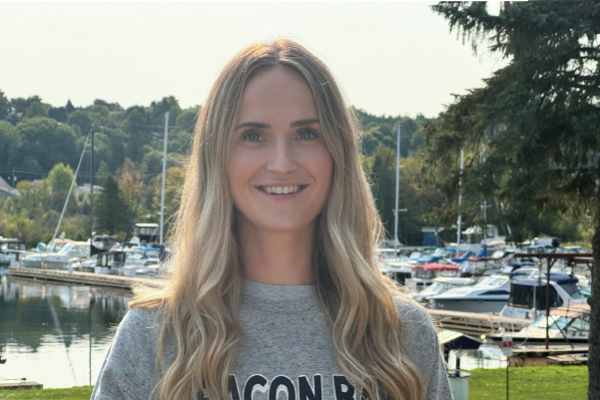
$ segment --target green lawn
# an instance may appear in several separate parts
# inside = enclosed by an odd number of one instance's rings
[[[34,389],[0,390],[0,399],[25,400],[89,400],[94,386],[81,386],[62,389]]]
[[[587,400],[588,371],[586,366],[573,366],[571,367],[532,367],[510,368],[510,400]],[[506,400],[506,369],[501,369],[476,369],[468,372],[472,374],[469,380],[469,400]],[[0,399],[29,400],[33,399],[48,400],[90,400],[93,386],[82,386],[65,389],[0,390]]]
[[[510,387],[509,396],[511,400],[587,400],[588,371],[587,366],[550,366],[546,367],[529,367],[509,368],[509,377]],[[469,380],[469,400],[501,400],[506,399],[506,368],[499,369],[476,369],[468,372],[472,374]]]

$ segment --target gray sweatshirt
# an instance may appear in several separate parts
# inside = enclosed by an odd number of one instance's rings
[[[231,400],[333,400],[360,399],[359,393],[349,383],[341,372],[335,353],[331,328],[317,295],[315,286],[270,285],[246,280],[239,309],[243,338],[238,345],[237,356],[229,382]],[[117,331],[103,365],[92,395],[92,400],[141,400],[154,399],[158,383],[155,365],[157,346],[161,325],[154,310],[132,309],[126,314]],[[452,400],[434,326],[424,310],[410,302],[398,299],[397,304],[404,326],[404,347],[408,357],[420,371],[426,400]],[[172,362],[177,351],[172,343],[165,353],[167,362]]]

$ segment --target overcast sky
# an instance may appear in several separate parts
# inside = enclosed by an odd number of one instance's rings
[[[452,94],[463,94],[467,89],[482,86],[482,80],[505,62],[487,52],[474,56],[468,43],[464,45],[449,29],[444,19],[431,11],[429,2],[311,2],[261,3],[255,2],[147,3],[143,2],[123,3],[0,3],[0,88],[9,98],[36,95],[54,106],[64,105],[69,98],[76,106],[87,106],[97,98],[119,103],[123,106],[146,105],[165,96],[174,95],[183,107],[204,103],[209,90],[220,70],[231,56],[248,44],[283,36],[297,41],[319,56],[332,70],[342,87],[349,103],[374,114],[435,116],[453,99]],[[497,3],[490,3],[490,9],[498,7]]]

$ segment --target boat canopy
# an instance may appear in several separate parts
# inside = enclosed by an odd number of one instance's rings
[[[417,259],[418,262],[430,263],[434,261],[437,261],[443,258],[443,255],[437,254],[435,255],[424,255]]]
[[[417,270],[422,269],[430,271],[456,271],[458,270],[458,266],[443,264],[442,264],[433,263],[429,264],[417,266],[412,267],[412,270]]]
[[[461,257],[457,258],[453,258],[452,261],[454,262],[461,263],[468,259],[474,253],[470,251],[466,251]]]
[[[519,281],[511,282],[511,289],[508,304],[512,306],[531,309],[531,308],[542,309],[546,308],[546,282],[542,280],[541,284],[538,280],[523,280]],[[550,286],[550,300],[549,298],[550,307],[558,307],[562,305],[563,301],[554,287]]]
[[[507,263],[507,265],[513,267],[515,269],[520,268],[524,266],[531,266],[535,265],[531,262],[529,261],[511,261]]]

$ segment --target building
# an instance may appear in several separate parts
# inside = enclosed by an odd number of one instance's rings
[[[13,188],[1,177],[0,178],[0,198],[5,199],[9,197],[17,196],[21,196],[20,195],[19,191]]]

